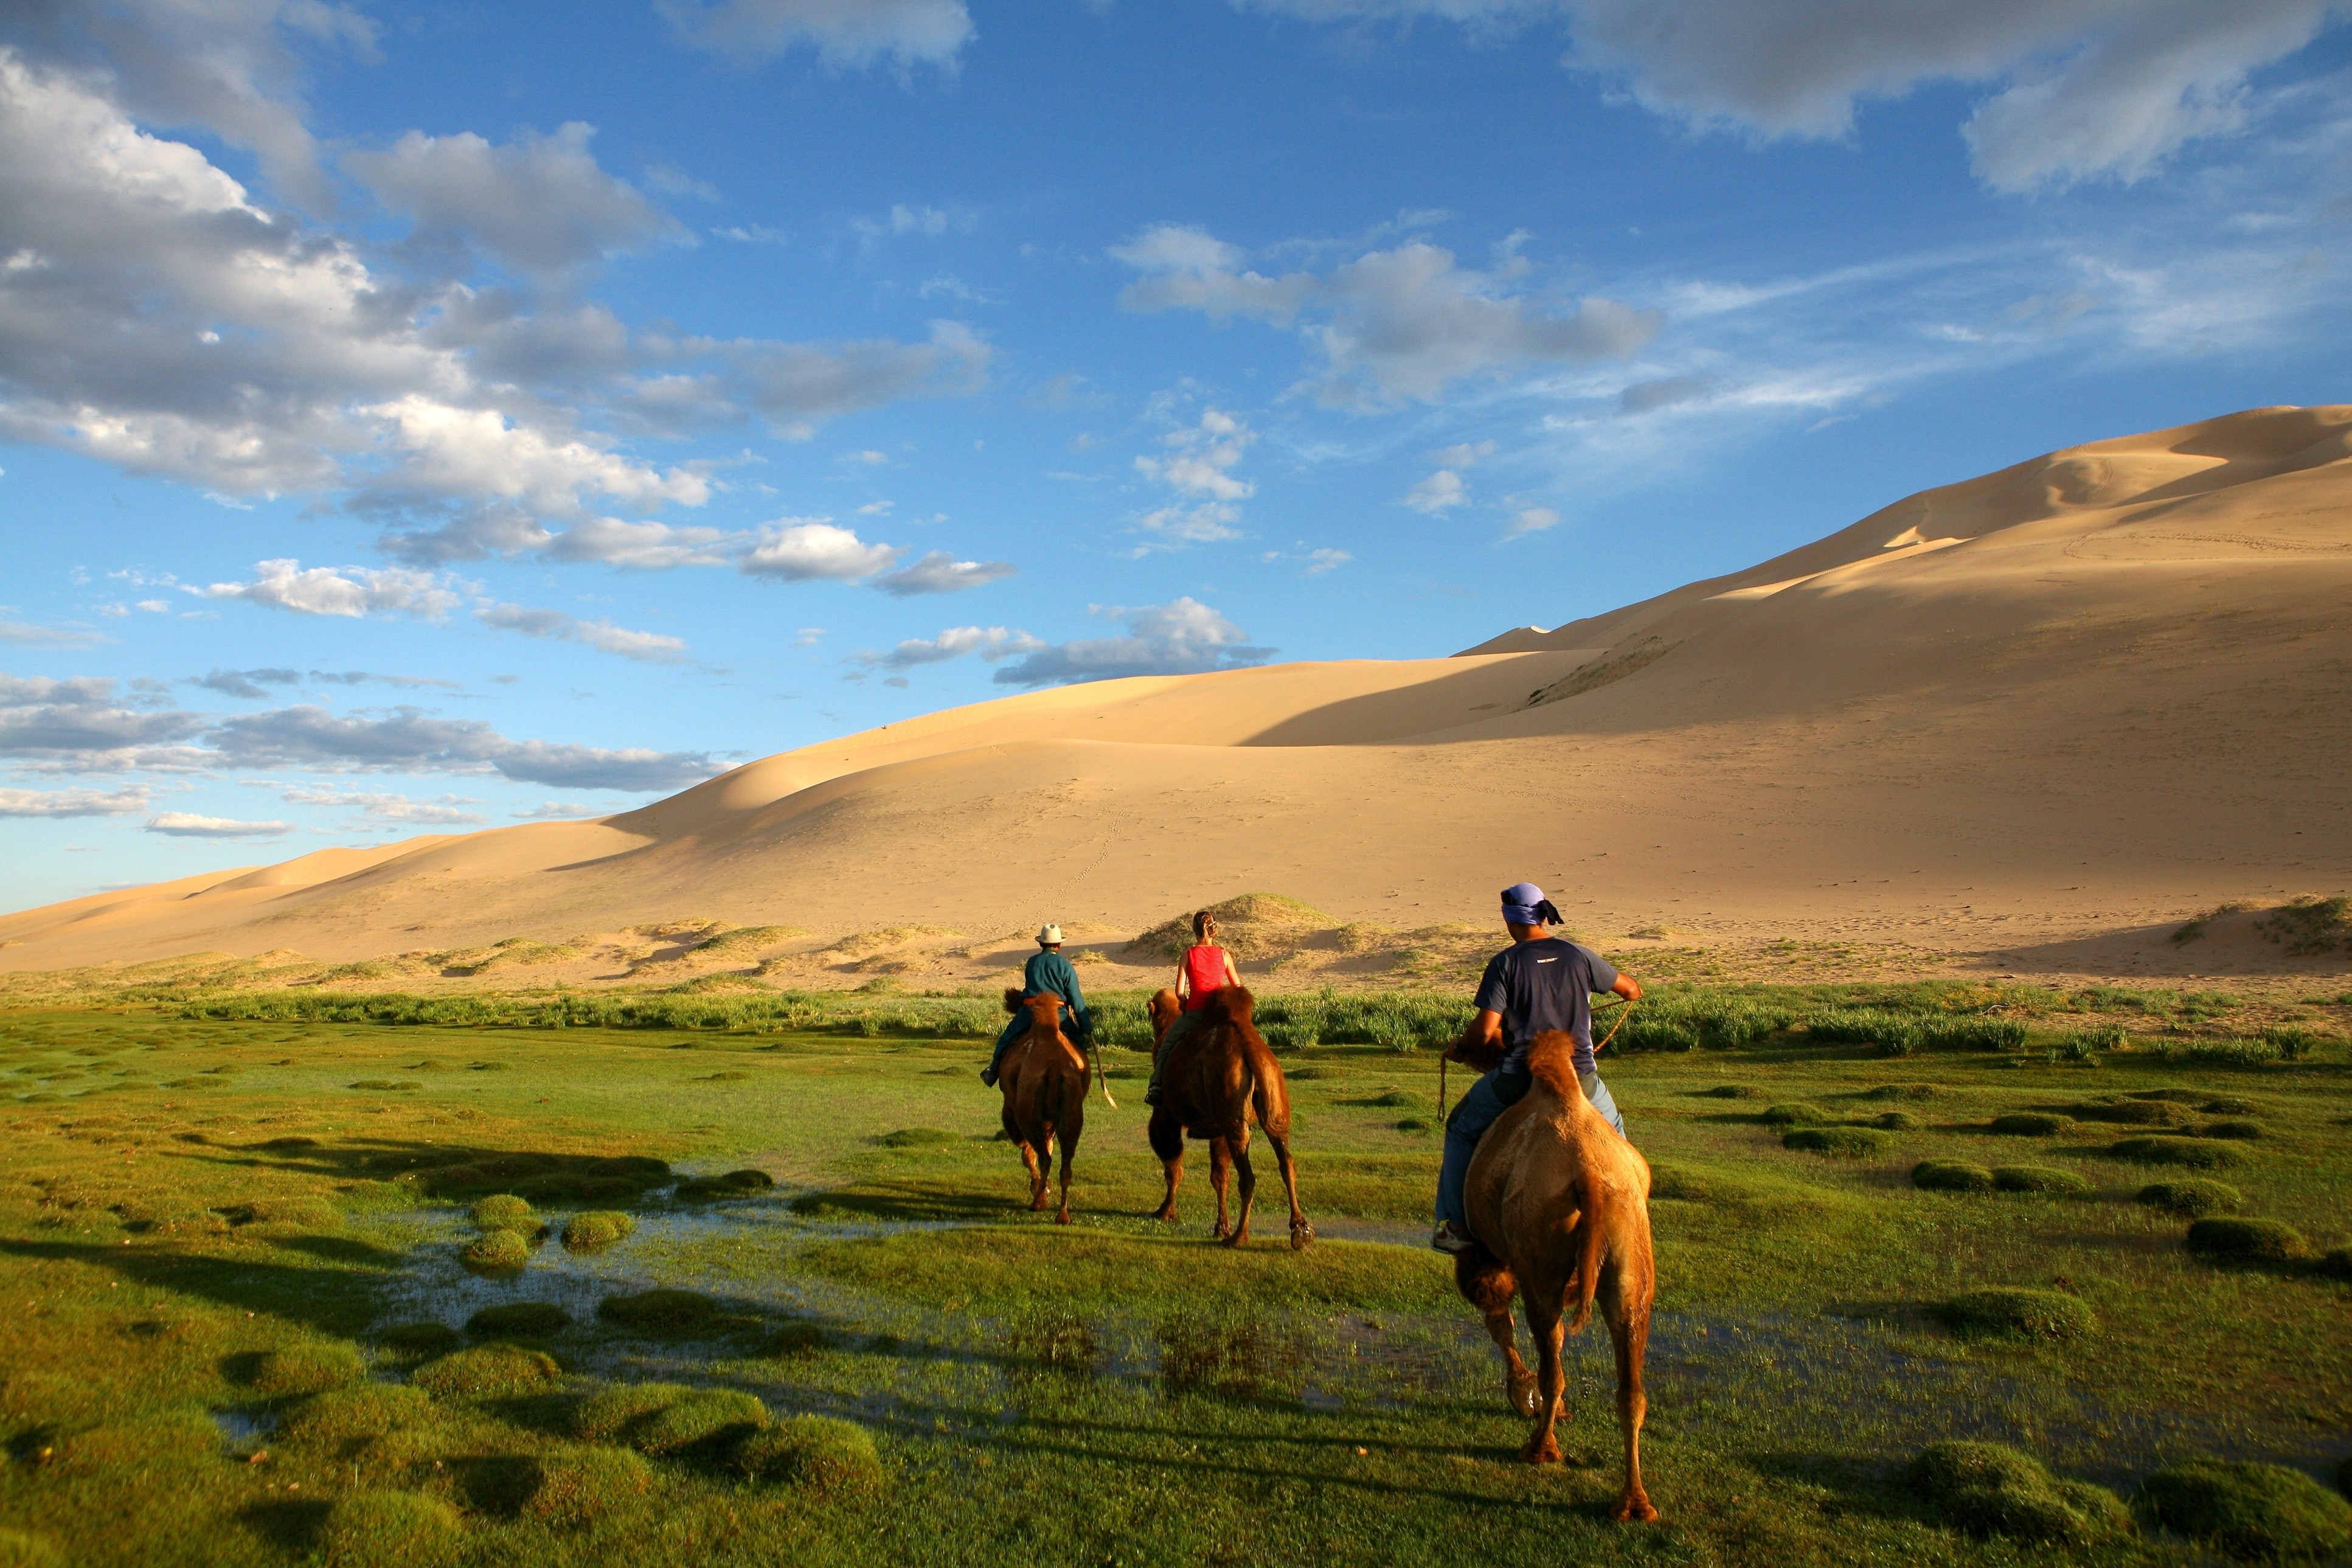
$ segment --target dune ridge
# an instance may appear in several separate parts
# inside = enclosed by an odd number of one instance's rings
[[[596,821],[541,824],[315,854],[0,916],[0,969],[22,970],[288,947],[328,962],[636,927],[688,915],[839,934],[909,918],[961,931],[1013,931],[1048,916],[1132,934],[1193,905],[1270,889],[1353,921],[1408,929],[1488,918],[1493,889],[1524,877],[1542,882],[1582,928],[1600,933],[1666,926],[1702,942],[1860,942],[2017,965],[2123,963],[2190,914],[2222,903],[2343,890],[2352,870],[2352,406],[2263,409],[2061,451],[1903,499],[1839,532],[1748,568],[1549,630],[1522,626],[1447,659],[1339,661],[1089,683],[955,709],[761,759],[651,805]]]

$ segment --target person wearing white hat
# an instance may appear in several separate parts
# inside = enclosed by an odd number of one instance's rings
[[[1064,932],[1056,922],[1048,922],[1040,929],[1036,939],[1040,951],[1027,961],[1024,970],[1024,994],[1028,999],[1049,994],[1059,997],[1074,1023],[1076,1040],[1082,1044],[1092,1037],[1092,1025],[1075,966],[1060,953]],[[1028,1013],[1015,1013],[999,1037],[989,1066],[979,1074],[983,1084],[994,1088],[1004,1052],[1028,1027]]]

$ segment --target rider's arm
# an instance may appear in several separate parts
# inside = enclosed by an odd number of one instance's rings
[[[1630,976],[1621,973],[1612,989],[1613,994],[1624,998],[1629,1003],[1638,1001],[1643,994],[1641,985]]]
[[[1451,1059],[1490,1068],[1501,1057],[1502,1035],[1499,1011],[1493,1009],[1480,1009],[1465,1027],[1461,1037],[1445,1054]]]
[[[1238,987],[1241,983],[1231,952],[1227,951],[1223,955],[1224,975],[1224,984],[1231,986]]]
[[[1178,977],[1174,988],[1175,994],[1181,1000],[1190,998],[1189,963],[1184,960],[1180,958]]]

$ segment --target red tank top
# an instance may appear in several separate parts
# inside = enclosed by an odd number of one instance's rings
[[[1191,947],[1185,954],[1185,969],[1189,983],[1190,996],[1184,1001],[1184,1012],[1197,1011],[1206,1006],[1212,994],[1223,986],[1227,954],[1221,947],[1206,944]]]

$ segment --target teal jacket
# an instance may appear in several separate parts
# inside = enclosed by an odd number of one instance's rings
[[[1042,950],[1028,960],[1024,969],[1024,994],[1031,996],[1051,994],[1061,998],[1073,1012],[1082,1034],[1091,1033],[1091,1026],[1076,971],[1070,961],[1056,952]]]

